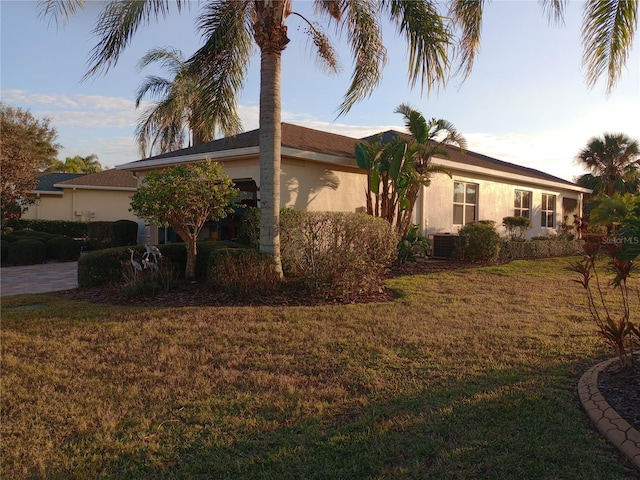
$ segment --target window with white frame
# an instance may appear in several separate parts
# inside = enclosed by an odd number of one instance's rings
[[[515,190],[514,205],[514,216],[519,216],[529,218],[531,218],[531,203],[532,193],[529,191]]]
[[[542,194],[541,213],[541,226],[546,227],[553,228],[555,224],[556,196],[549,194]]]
[[[453,221],[454,225],[463,225],[477,221],[478,190],[479,186],[477,184],[455,181],[454,186],[453,213]]]

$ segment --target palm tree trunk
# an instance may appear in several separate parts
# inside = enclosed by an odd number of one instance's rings
[[[260,233],[260,252],[272,255],[277,273],[282,276],[282,270],[280,254],[279,216],[280,198],[281,142],[281,109],[280,78],[281,56],[280,52],[263,53],[261,57],[260,128],[259,138],[260,148],[260,206],[261,210]]]
[[[270,2],[255,1],[256,19],[254,25],[254,37],[261,51],[260,116],[259,148],[260,170],[260,206],[261,210],[260,229],[260,251],[273,257],[275,271],[281,278],[283,275],[280,252],[279,218],[280,200],[281,131],[281,54],[289,41],[284,21],[290,10],[288,0],[274,0]]]

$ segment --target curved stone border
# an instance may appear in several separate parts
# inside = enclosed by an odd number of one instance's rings
[[[578,392],[580,400],[587,414],[602,435],[606,438],[625,456],[630,459],[635,468],[640,471],[640,433],[618,414],[608,403],[599,390],[598,385],[598,375],[613,363],[618,361],[616,357],[594,366],[581,377],[578,384]]]

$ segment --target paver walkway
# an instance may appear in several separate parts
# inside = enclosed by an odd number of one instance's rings
[[[77,262],[61,262],[59,263],[50,263],[34,265],[2,267],[0,270],[0,296],[28,293],[43,293],[78,288],[77,275]]]

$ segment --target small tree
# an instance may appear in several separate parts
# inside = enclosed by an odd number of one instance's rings
[[[0,131],[0,164],[1,221],[3,226],[8,218],[19,217],[22,212],[21,205],[17,202],[25,200],[25,194],[37,187],[38,181],[37,177],[40,171],[45,169],[55,162],[60,147],[55,141],[57,137],[57,132],[55,128],[51,127],[49,119],[39,119],[26,110],[11,107],[0,102],[0,118],[1,122]]]
[[[197,238],[205,222],[209,220],[219,220],[232,210],[231,206],[237,194],[232,181],[218,163],[207,160],[196,164],[184,165],[150,172],[144,179],[142,184],[132,198],[130,211],[142,218],[160,226],[171,226],[184,241],[187,252],[187,260],[185,272],[185,279],[195,278],[197,247]]]

